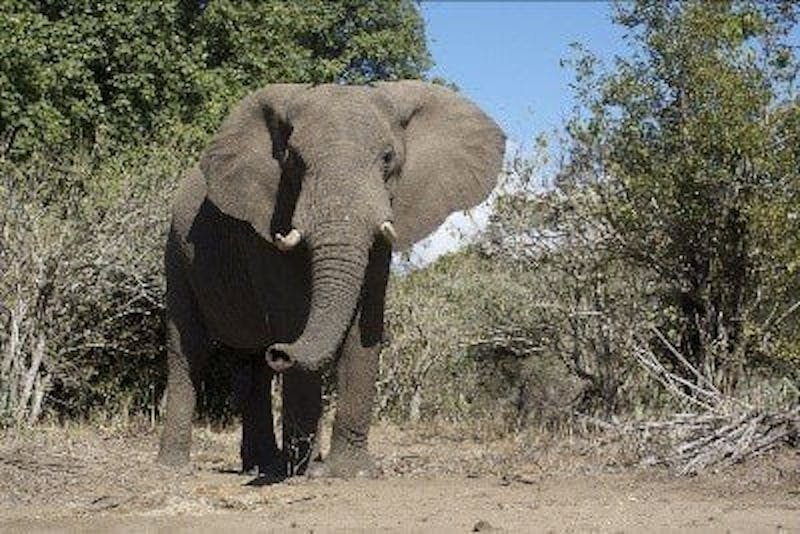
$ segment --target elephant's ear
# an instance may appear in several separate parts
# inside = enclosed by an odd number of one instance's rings
[[[200,167],[207,182],[207,198],[223,213],[251,224],[256,231],[269,241],[273,241],[273,235],[278,195],[282,172],[281,166],[291,128],[288,123],[287,110],[294,95],[305,86],[290,84],[275,84],[260,90],[244,98],[228,116],[201,158]]]
[[[399,249],[404,249],[428,235],[440,225],[451,212],[470,208],[480,203],[496,185],[505,149],[505,135],[495,122],[475,105],[450,89],[418,81],[380,82],[379,87],[391,100],[405,131],[405,161],[398,181],[393,207]]]

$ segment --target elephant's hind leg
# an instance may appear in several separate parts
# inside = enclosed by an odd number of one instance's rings
[[[241,358],[236,374],[234,389],[242,416],[242,438],[240,451],[243,472],[282,478],[286,475],[285,462],[275,440],[270,386],[273,375],[262,354],[256,356],[250,355]]]
[[[195,303],[194,297],[181,269],[174,261],[170,261],[168,246],[167,269],[167,310],[166,335],[168,375],[166,416],[157,460],[164,465],[181,466],[188,464],[190,454],[192,425],[196,401],[196,392],[199,386],[203,370],[207,363],[210,349],[205,329]]]

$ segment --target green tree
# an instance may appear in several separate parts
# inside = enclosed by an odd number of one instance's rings
[[[798,185],[798,130],[795,82],[797,63],[787,40],[799,12],[795,3],[736,0],[713,2],[638,1],[616,5],[615,21],[629,32],[630,57],[616,59],[612,72],[602,73],[594,56],[584,52],[575,63],[581,108],[569,127],[570,161],[560,174],[559,185],[589,184],[600,195],[595,214],[610,226],[616,253],[653,273],[654,295],[666,313],[661,322],[682,353],[707,377],[732,390],[750,358],[763,355],[771,316],[798,315],[786,300],[792,295],[786,270],[797,269],[796,209]]]
[[[195,135],[201,139],[218,124],[231,102],[249,90],[270,82],[334,82],[363,83],[379,79],[420,78],[430,66],[422,20],[416,6],[409,0],[270,1],[192,0],[147,1],[31,0],[7,0],[0,4],[0,150],[18,158],[26,156],[39,147],[51,152],[75,149],[77,145],[96,147],[135,142],[158,129],[171,137],[175,123],[193,126]]]

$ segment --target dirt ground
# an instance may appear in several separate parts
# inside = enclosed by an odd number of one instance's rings
[[[0,433],[0,532],[109,531],[157,532],[276,531],[317,532],[342,531],[607,531],[800,532],[800,456],[797,450],[786,450],[722,471],[689,478],[675,476],[665,469],[628,467],[621,451],[606,450],[572,438],[556,442],[525,436],[501,439],[467,435],[453,428],[401,428],[383,425],[374,429],[371,447],[385,474],[377,480],[294,480],[272,485],[253,485],[253,479],[237,473],[238,437],[234,431],[195,430],[194,470],[178,474],[155,464],[156,432],[133,426],[124,428],[40,427],[32,431]]]

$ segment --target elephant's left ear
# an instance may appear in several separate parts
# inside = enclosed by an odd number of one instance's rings
[[[453,212],[470,208],[480,203],[496,185],[501,168],[505,145],[505,135],[495,122],[475,105],[457,93],[447,88],[419,81],[381,82],[377,86],[391,101],[405,132],[405,161],[398,183],[393,206],[399,249],[407,248],[433,231]]]
[[[291,129],[288,119],[288,110],[295,95],[306,86],[293,84],[274,84],[248,95],[233,110],[225,120],[201,158],[200,167],[206,179],[208,199],[225,214],[249,223],[265,239],[272,241],[276,230],[285,230],[288,216],[279,204],[279,194],[282,176],[282,166]]]

